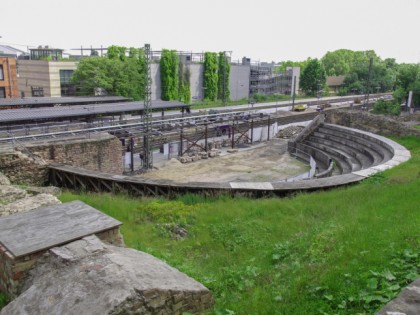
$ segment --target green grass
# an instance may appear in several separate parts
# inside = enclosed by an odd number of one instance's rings
[[[8,299],[6,295],[4,293],[0,292],[0,310],[8,303]]]
[[[132,199],[122,196],[63,193],[60,199],[64,202],[79,199],[123,222],[122,231],[126,244],[130,247],[150,253],[193,277],[207,286],[213,292],[216,302],[213,314],[371,314],[393,297],[407,284],[418,276],[420,263],[420,139],[413,137],[396,139],[411,151],[413,159],[392,169],[374,176],[359,184],[325,192],[303,193],[287,198],[253,199],[223,197],[211,199],[193,195],[186,195],[176,200],[154,199]],[[188,231],[188,237],[179,239],[175,237],[173,231],[182,227]]]

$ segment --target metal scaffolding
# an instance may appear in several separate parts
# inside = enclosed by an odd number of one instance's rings
[[[142,163],[142,168],[146,171],[153,168],[153,152],[151,143],[152,129],[152,116],[151,111],[152,107],[151,96],[151,86],[152,82],[151,75],[151,53],[150,44],[145,44],[145,73],[144,96],[144,101],[143,124],[144,129],[143,144],[144,148],[143,150]]]

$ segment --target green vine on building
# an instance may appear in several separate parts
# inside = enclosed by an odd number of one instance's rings
[[[218,99],[223,101],[225,102],[229,100],[230,94],[229,84],[230,70],[230,63],[227,57],[225,52],[219,52],[218,67]]]
[[[189,67],[180,62],[179,65],[179,87],[178,91],[179,101],[180,101],[186,104],[190,104],[191,102],[190,78],[190,71]]]
[[[216,101],[217,97],[218,83],[218,57],[217,53],[211,52],[205,52],[204,57],[204,77],[203,81],[204,95],[204,99],[211,101]]]
[[[176,51],[174,50],[163,49],[162,52],[160,62],[160,70],[161,84],[162,94],[161,96],[162,100],[170,101],[178,99],[179,85],[179,57]]]

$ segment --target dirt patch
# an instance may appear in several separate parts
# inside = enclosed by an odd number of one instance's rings
[[[305,172],[309,170],[309,166],[293,157],[287,153],[287,141],[276,139],[262,145],[258,145],[247,149],[240,149],[239,152],[230,154],[223,151],[220,157],[183,164],[175,159],[168,160],[161,168],[140,176],[152,179],[164,179],[179,182],[219,182],[242,181],[272,181],[285,179]]]

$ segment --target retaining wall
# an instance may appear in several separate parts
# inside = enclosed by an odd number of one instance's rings
[[[121,143],[117,138],[106,133],[102,133],[97,135],[93,135],[89,138],[82,137],[76,138],[75,137],[57,140],[40,141],[19,145],[13,150],[4,153],[0,153],[0,171],[9,178],[12,183],[35,185],[43,186],[48,180],[48,174],[47,165],[54,163],[69,165],[91,170],[114,174],[122,174],[123,170],[122,157],[122,148]]]
[[[420,136],[420,130],[406,126],[399,121],[390,117],[379,115],[374,115],[363,111],[355,110],[332,110],[328,112],[327,118],[327,122],[370,132],[387,136]]]

